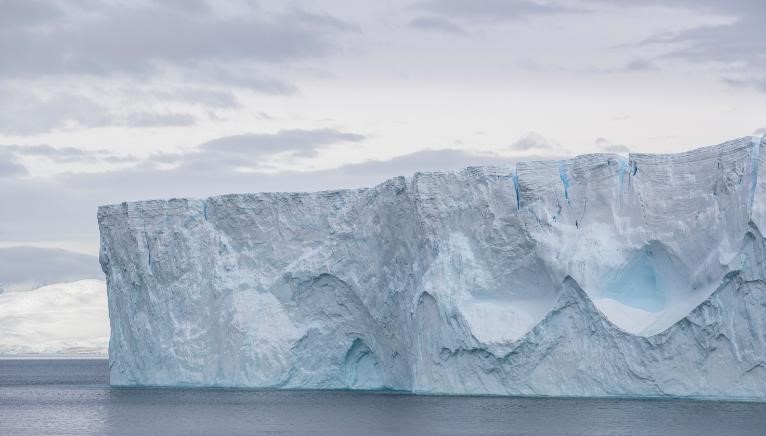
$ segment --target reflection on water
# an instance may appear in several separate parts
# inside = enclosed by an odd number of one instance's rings
[[[206,389],[112,389],[107,384],[107,363],[103,360],[0,360],[0,435],[58,434],[169,435],[303,434],[310,435],[448,434],[453,435],[476,434],[573,435],[587,434],[620,435],[661,434],[766,435],[766,404],[753,403],[603,399],[563,399],[484,397],[447,397],[329,391],[281,391]]]

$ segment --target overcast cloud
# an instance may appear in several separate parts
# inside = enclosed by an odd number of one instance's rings
[[[418,17],[410,21],[410,26],[421,30],[441,32],[457,35],[465,35],[466,31],[460,26],[452,21],[442,17],[426,16]]]
[[[268,154],[291,153],[296,153],[304,155],[314,155],[319,148],[335,143],[352,142],[359,142],[365,139],[363,135],[338,131],[334,129],[306,130],[294,129],[292,130],[281,130],[274,134],[245,134],[225,137],[210,141],[201,145],[202,150],[212,152],[220,152],[233,154],[243,157],[255,157]]]
[[[396,0],[389,2],[305,1],[105,0],[0,0],[0,233],[0,246],[25,244],[69,248],[95,255],[98,240],[95,216],[97,205],[152,198],[198,197],[235,192],[311,190],[371,186],[393,176],[483,164],[512,164],[518,160],[555,159],[588,152],[677,152],[753,133],[763,134],[766,93],[766,3],[759,0],[572,0]]]
[[[649,1],[646,3],[675,5],[679,7],[698,8],[719,12],[732,18],[730,23],[695,27],[678,32],[664,33],[648,38],[644,43],[667,45],[670,49],[665,57],[685,60],[697,63],[718,63],[725,67],[723,79],[728,83],[738,86],[748,86],[766,93],[766,28],[763,24],[763,20],[766,15],[766,2],[759,0],[735,0],[727,1],[705,0],[696,1],[690,0],[669,0],[665,2]]]
[[[241,2],[235,11],[215,10],[205,1],[145,1],[129,2],[14,0],[3,0],[0,4],[5,22],[17,24],[0,28],[0,50],[10,62],[0,63],[0,73],[9,76],[21,76],[61,74],[106,74],[113,73],[148,74],[167,64],[183,67],[198,67],[214,62],[235,60],[265,63],[281,62],[294,58],[309,58],[325,55],[336,50],[333,39],[337,34],[358,31],[357,27],[329,15],[296,10],[274,12],[258,8],[254,2]]]
[[[13,176],[22,176],[27,174],[27,171],[25,167],[17,162],[15,156],[11,153],[0,150],[0,179],[5,178],[9,178]]]
[[[473,0],[469,1],[459,0],[430,0],[418,4],[417,7],[431,12],[438,13],[457,19],[488,21],[519,20],[531,18],[536,16],[569,14],[587,12],[584,8],[565,6],[564,2],[559,3],[551,2],[542,2],[522,0]]]

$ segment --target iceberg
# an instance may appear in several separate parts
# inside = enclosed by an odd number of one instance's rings
[[[728,398],[766,400],[766,246],[762,232],[766,225],[766,166],[758,165],[765,138],[747,137],[678,154],[591,154],[560,161],[522,162],[513,167],[470,167],[460,171],[419,173],[387,180],[376,187],[311,193],[263,193],[226,195],[200,199],[155,200],[103,206],[97,211],[101,237],[100,262],[106,275],[111,329],[109,351],[111,384],[122,386],[214,386],[319,389],[387,389],[428,394],[463,394]]]

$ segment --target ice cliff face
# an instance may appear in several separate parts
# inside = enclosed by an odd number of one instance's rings
[[[689,396],[766,399],[766,247],[761,229],[766,228],[766,165],[757,165],[766,140],[745,138],[676,155],[587,155],[564,161],[519,163],[516,168],[480,167],[445,173],[424,173],[391,179],[374,188],[313,193],[266,193],[119,204],[100,208],[101,264],[107,276],[112,335],[110,345],[111,382],[116,385],[175,385],[304,388],[388,388],[424,393]]]

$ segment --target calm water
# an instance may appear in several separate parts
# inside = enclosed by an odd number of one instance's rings
[[[107,362],[102,360],[0,360],[0,435],[60,434],[153,435],[227,435],[250,434],[359,435],[369,436],[383,434],[431,435],[500,434],[525,435],[651,435],[689,434],[694,435],[766,435],[766,404],[747,403],[641,400],[605,400],[474,397],[442,397],[371,393],[292,391],[158,389],[112,389],[107,384]]]

